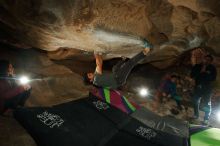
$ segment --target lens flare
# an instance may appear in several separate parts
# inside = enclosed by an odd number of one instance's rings
[[[142,97],[146,97],[149,93],[148,89],[144,88],[140,89],[139,93]]]
[[[220,123],[220,111],[218,111],[216,115],[217,115],[217,119]]]
[[[26,76],[22,76],[23,77],[19,77],[21,78],[19,79],[21,84],[23,84],[23,85],[28,83],[30,81],[28,77]]]

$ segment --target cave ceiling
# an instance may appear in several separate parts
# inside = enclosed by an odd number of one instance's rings
[[[36,48],[48,51],[49,57],[56,59],[63,59],[68,58],[77,54],[84,54],[95,51],[106,53],[107,58],[125,56],[129,57],[138,52],[143,48],[143,39],[147,39],[155,46],[156,54],[152,55],[152,60],[158,58],[175,57],[192,48],[200,46],[204,46],[208,48],[218,56],[220,53],[220,1],[218,0],[143,0],[53,0],[0,0],[0,41],[6,43],[22,48]]]

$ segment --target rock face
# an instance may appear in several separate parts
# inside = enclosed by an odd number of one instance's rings
[[[0,0],[0,31],[3,32],[0,36],[2,41],[18,46],[27,48],[32,47],[38,48],[49,51],[62,51],[54,58],[61,59],[72,56],[70,54],[75,54],[80,51],[98,51],[107,53],[107,58],[122,56],[131,56],[143,48],[143,43],[142,39],[146,38],[152,42],[157,50],[157,54],[152,59],[158,59],[158,56],[164,58],[174,58],[186,50],[201,45],[210,47],[215,53],[220,54],[219,48],[220,46],[220,0],[186,0],[182,1],[170,0],[92,0],[36,0]],[[63,54],[64,49],[67,53]]]
[[[166,68],[175,62],[181,54],[190,49],[199,46],[205,46],[206,49],[216,55],[220,55],[220,0],[24,0],[0,0],[0,42],[8,43],[17,47],[27,49],[20,52],[18,50],[14,51],[10,48],[3,50],[1,45],[0,59],[10,59],[15,66],[17,73],[29,72],[29,76],[35,79],[31,83],[33,88],[30,99],[26,102],[27,106],[47,106],[64,102],[88,95],[88,90],[83,84],[80,76],[74,72],[78,72],[94,69],[93,64],[83,64],[83,61],[89,61],[93,60],[92,51],[104,52],[106,59],[122,56],[130,57],[134,54],[140,51],[143,47],[143,39],[146,38],[155,46],[156,53],[149,56],[147,61],[159,68]],[[0,117],[0,130],[4,133],[0,138],[3,145],[36,145],[19,125],[14,120]],[[38,52],[28,48],[37,48],[47,51],[48,54]],[[73,60],[65,62],[69,58],[76,58],[81,61],[78,64]],[[49,59],[58,60],[58,65]],[[150,78],[145,82],[155,82]],[[135,77],[133,82],[140,81]],[[66,66],[60,65],[62,61]],[[15,132],[11,134],[12,128]],[[219,60],[215,63],[219,65]]]
[[[31,97],[26,101],[27,106],[48,106],[61,103],[80,98],[88,96],[88,88],[83,84],[82,77],[78,74],[74,72],[80,73],[80,69],[76,70],[79,66],[76,61],[71,61],[72,65],[77,67],[69,68],[63,65],[56,64],[48,58],[45,52],[41,52],[32,49],[24,50],[12,48],[5,46],[5,47],[1,45],[1,51],[0,58],[10,60],[12,64],[13,64],[15,68],[15,72],[17,76],[24,75],[28,76],[31,80],[30,84],[31,84],[32,88]],[[87,68],[82,64],[81,64],[79,65],[84,66],[84,70]]]

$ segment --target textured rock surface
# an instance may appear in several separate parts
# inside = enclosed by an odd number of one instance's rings
[[[206,49],[220,56],[220,0],[61,0],[0,0],[0,41],[13,45],[20,48],[26,48],[26,51],[13,51],[13,48],[1,49],[0,58],[10,59],[15,65],[17,73],[26,73],[35,80],[31,83],[33,88],[31,98],[27,101],[26,106],[51,105],[76,99],[88,94],[87,88],[82,83],[81,77],[74,72],[81,73],[86,70],[90,70],[94,69],[94,64],[83,63],[93,59],[92,52],[97,51],[105,52],[105,59],[114,57],[125,56],[129,57],[138,52],[143,48],[142,38],[146,38],[152,42],[156,49],[156,53],[149,56],[147,61],[160,68],[166,68],[172,64],[176,63],[176,61],[182,53],[192,48],[199,46],[206,46]],[[22,145],[35,146],[34,142],[15,120],[11,118],[4,118],[0,117],[0,132],[5,133],[0,136],[0,145],[10,146],[15,145],[17,146]],[[32,47],[46,50],[48,54],[38,52],[31,49]],[[151,78],[145,78],[146,83],[156,81]],[[64,60],[64,59],[79,59],[80,62]],[[131,78],[130,82],[140,80],[136,78]],[[182,118],[188,113],[178,115]],[[50,59],[57,60],[57,64],[51,61]],[[143,106],[149,107],[150,101]],[[168,111],[170,107],[165,107],[164,111]],[[219,66],[219,58],[215,63]],[[193,114],[190,110],[189,115]],[[184,63],[184,60],[179,61]]]
[[[35,50],[31,49],[23,50],[1,45],[0,48],[1,49],[0,58],[9,59],[15,65],[16,73],[19,74],[27,74],[33,79],[35,79],[31,82],[32,88],[32,93],[30,99],[28,99],[25,106],[48,106],[82,98],[88,94],[88,88],[83,85],[81,76],[79,75],[83,72],[90,70],[94,70],[94,64],[87,62],[82,61],[82,58],[77,58],[81,61],[73,60],[60,60],[55,62],[50,60],[45,52],[39,52],[39,50]],[[186,73],[181,70],[184,66],[177,66],[173,68],[169,68],[165,70],[160,70],[152,66],[151,64],[148,68],[146,64],[137,66],[130,76],[127,83],[128,83],[125,89],[132,89],[133,94],[129,94],[124,90],[127,95],[125,96],[132,98],[140,103],[147,108],[151,109],[152,101],[147,98],[141,98],[137,95],[139,87],[148,87],[152,96],[153,96],[162,76],[168,72],[177,72]],[[22,145],[27,146],[36,146],[33,139],[30,136],[21,126],[20,124],[15,121],[11,115],[5,117],[0,116],[0,131],[5,134],[0,135],[0,145],[9,146],[18,146]],[[162,112],[158,113],[163,116],[171,114],[170,109],[176,106],[174,101],[171,100],[165,104],[162,104],[160,109]],[[186,119],[192,115],[192,108],[187,109],[189,110],[184,110],[174,117],[181,119]],[[197,50],[193,53],[196,58],[191,60],[194,62],[199,62],[201,59],[202,50]],[[216,122],[214,114],[211,121],[213,125],[219,127],[219,123],[213,123]],[[220,91],[218,91],[218,95],[216,95],[216,101],[218,101],[213,103],[218,107],[219,95]],[[105,65],[109,63],[106,61]],[[80,73],[78,75],[74,72]],[[190,58],[190,53],[189,57],[186,58]]]
[[[201,45],[201,44],[212,48],[218,55],[220,44],[220,0],[211,0],[207,1],[201,0],[186,0],[182,1],[170,0],[110,0],[106,1],[100,0],[37,0],[28,0],[24,1],[20,0],[0,0],[0,4],[1,11],[0,16],[0,20],[1,40],[19,46],[27,48],[34,47],[49,51],[62,52],[57,56],[50,55],[52,58],[61,59],[70,57],[78,52],[77,50],[90,51],[96,50],[104,52],[109,55],[106,57],[129,56],[139,51],[143,46],[142,38],[147,38],[155,45],[159,55],[153,56],[151,60],[155,60],[166,57],[174,59],[185,50]],[[167,64],[172,63],[169,59]],[[175,53],[170,55],[170,51]],[[64,49],[66,53],[62,53]]]
[[[36,50],[30,49],[27,50],[17,49],[13,47],[5,46],[1,44],[0,47],[1,52],[0,57],[2,59],[7,59],[11,61],[15,68],[15,73],[18,75],[28,75],[32,80],[31,82],[32,90],[30,98],[26,102],[25,106],[29,107],[40,106],[48,106],[52,105],[66,102],[82,98],[88,95],[88,88],[83,85],[82,79],[80,75],[75,73],[76,72],[81,73],[86,71],[84,70],[91,70],[92,65],[88,66],[90,63],[86,62],[87,66],[82,63],[84,62],[78,62],[71,59],[71,65],[74,66],[69,68],[63,65],[56,64],[48,58],[46,52],[40,52]],[[11,112],[6,113],[4,117],[0,115],[0,130],[2,134],[0,136],[0,146],[37,146],[33,139],[21,125],[14,119],[12,115],[12,110]],[[83,66],[80,70],[79,66]]]
[[[79,98],[88,95],[88,90],[83,84],[81,75],[74,73],[76,72],[81,73],[78,65],[77,62],[72,60],[72,66],[76,67],[69,68],[63,65],[56,64],[48,58],[45,52],[41,52],[31,49],[26,50],[22,50],[6,47],[1,46],[1,51],[0,58],[10,60],[15,67],[16,74],[21,75],[23,74],[28,76],[32,79],[31,84],[32,88],[32,92],[31,96],[27,102],[27,106],[51,105],[60,103]],[[84,70],[89,69],[84,66]],[[83,66],[82,62],[80,65]]]

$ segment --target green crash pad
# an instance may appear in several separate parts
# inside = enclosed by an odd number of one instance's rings
[[[209,129],[196,133],[192,135],[191,136],[191,146],[220,146],[220,129],[214,128],[210,128],[212,129]]]

